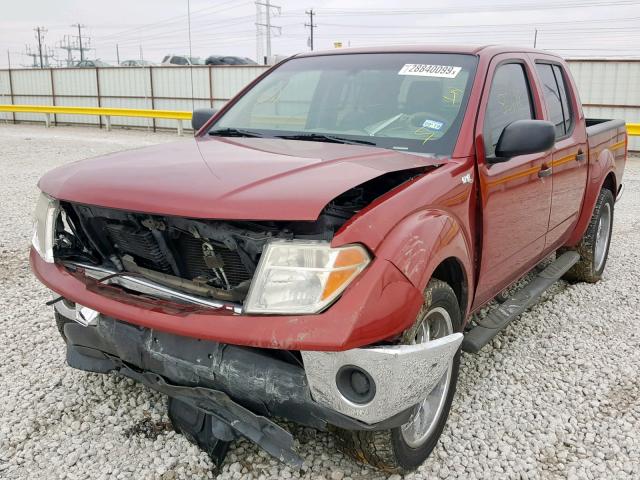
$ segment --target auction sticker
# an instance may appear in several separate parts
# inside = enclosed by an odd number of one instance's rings
[[[414,64],[405,64],[398,73],[400,75],[410,75],[430,77],[455,78],[461,70],[461,67],[442,65]]]
[[[438,131],[441,130],[444,125],[444,122],[433,120],[428,119],[423,122],[422,127],[425,128]]]

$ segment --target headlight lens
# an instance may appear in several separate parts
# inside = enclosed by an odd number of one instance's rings
[[[317,313],[330,304],[371,261],[367,251],[360,245],[351,245],[332,249],[327,242],[299,241],[273,241],[266,246],[261,258],[245,303],[245,312],[250,313],[277,313],[282,314]]]
[[[55,229],[55,225],[59,211],[59,203],[55,200],[42,193],[41,193],[35,209],[33,221],[33,226],[32,245],[45,262],[54,263],[53,250]]]

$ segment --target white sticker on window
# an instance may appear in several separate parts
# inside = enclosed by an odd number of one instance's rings
[[[400,75],[410,75],[432,77],[455,78],[461,70],[461,67],[441,65],[413,64],[405,64],[398,73]]]
[[[444,126],[444,122],[434,120],[426,119],[421,126],[428,129],[435,130],[439,131]]]

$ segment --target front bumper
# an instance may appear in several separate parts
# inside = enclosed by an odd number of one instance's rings
[[[168,384],[188,388],[210,389],[224,393],[244,408],[261,416],[277,416],[324,430],[328,424],[351,430],[372,430],[394,428],[406,422],[416,404],[428,394],[446,371],[462,340],[459,333],[421,345],[391,346],[348,350],[342,353],[301,351],[304,366],[291,361],[294,353],[242,347],[178,336],[132,325],[104,316],[99,316],[86,326],[74,322],[64,325],[67,344],[67,362],[73,367],[94,372],[104,373],[114,370],[127,374],[125,369],[141,372],[140,380],[158,377]],[[375,383],[375,396],[364,405],[355,404],[343,396],[336,384],[337,373],[343,366],[355,366],[367,372]],[[73,318],[74,311],[61,301],[55,305],[58,312],[67,318]],[[171,395],[156,382],[151,387]]]
[[[423,302],[422,294],[392,263],[380,258],[374,259],[367,269],[347,288],[338,301],[323,313],[308,315],[237,315],[228,310],[186,305],[130,293],[116,286],[99,283],[88,277],[82,271],[72,272],[59,263],[46,263],[32,248],[30,258],[31,268],[40,281],[52,290],[70,300],[79,303],[110,317],[117,318],[132,324],[177,335],[230,344],[272,349],[295,350],[340,351],[372,344],[397,336],[411,326]]]

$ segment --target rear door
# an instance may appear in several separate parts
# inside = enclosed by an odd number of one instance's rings
[[[551,175],[551,151],[514,157],[500,163],[492,163],[491,158],[495,156],[495,147],[504,128],[514,121],[524,119],[543,119],[542,106],[537,90],[533,88],[534,66],[527,58],[515,58],[507,54],[496,56],[490,65],[476,126],[476,140],[482,207],[482,247],[475,305],[483,304],[515,280],[537,262],[544,248],[551,205],[552,180]]]
[[[546,109],[546,118],[556,126],[556,141],[553,153],[552,167],[553,171],[553,186],[552,201],[546,245],[547,250],[555,246],[565,238],[577,220],[585,191],[587,178],[587,153],[586,133],[584,128],[579,128],[584,122],[578,122],[576,113],[581,111],[576,96],[572,95],[574,91],[569,76],[560,63],[539,59],[536,62],[536,70]]]

